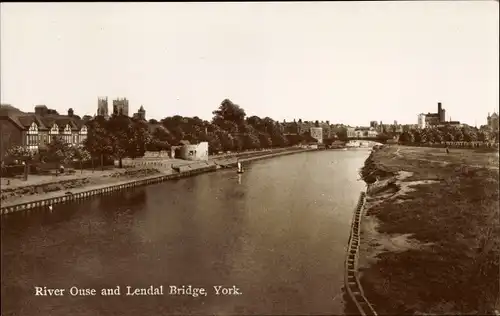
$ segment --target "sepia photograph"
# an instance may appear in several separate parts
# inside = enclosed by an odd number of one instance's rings
[[[1,316],[269,316],[500,315],[499,95],[499,1],[462,1],[106,2],[0,3],[0,132]]]

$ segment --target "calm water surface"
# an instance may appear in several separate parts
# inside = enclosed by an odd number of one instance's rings
[[[54,206],[53,212],[39,211],[23,216],[17,214],[2,219],[2,315],[49,315],[53,316],[102,315],[215,315],[285,314],[328,315],[344,313],[343,286],[343,267],[352,214],[364,182],[359,180],[358,171],[368,154],[367,150],[314,152],[293,155],[252,163],[243,175],[238,176],[233,169],[164,183],[72,204]],[[208,293],[206,297],[172,296],[167,294],[169,285],[189,285],[206,288]],[[164,286],[164,296],[124,296],[127,284],[133,287]],[[35,286],[67,289],[63,297],[35,297]],[[236,286],[243,292],[238,296],[216,296],[212,286]],[[98,289],[98,296],[70,296],[68,292],[71,286]],[[100,288],[114,288],[121,286],[121,296],[100,296]]]

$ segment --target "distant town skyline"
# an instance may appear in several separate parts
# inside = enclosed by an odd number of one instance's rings
[[[498,111],[499,95],[498,1],[446,2],[295,2],[273,3],[258,2],[224,3],[2,3],[0,13],[1,32],[0,101],[31,112],[36,104],[44,104],[62,113],[71,108],[79,115],[95,115],[99,97],[109,97],[111,114],[113,98],[124,97],[128,99],[130,116],[143,105],[149,119],[175,115],[194,116],[209,120],[222,100],[228,98],[245,109],[247,115],[268,116],[276,120],[322,120],[354,126],[367,126],[371,120],[387,123],[416,124],[418,114],[436,111],[437,102],[441,102],[446,110],[446,118],[477,126],[486,124],[486,114]]]

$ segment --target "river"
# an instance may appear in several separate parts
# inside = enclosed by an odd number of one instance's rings
[[[259,161],[247,165],[244,174],[238,176],[234,170],[226,170],[168,182],[66,205],[56,205],[52,211],[38,211],[23,215],[17,214],[2,218],[2,315],[49,315],[54,316],[135,315],[296,315],[300,314],[321,315],[343,314],[345,307],[343,296],[343,268],[352,215],[360,192],[365,186],[357,174],[368,155],[368,150],[310,152]],[[206,288],[207,296],[194,297],[168,295],[170,285],[189,285]],[[143,288],[163,285],[164,296],[126,296],[126,287]],[[63,296],[35,296],[35,286],[66,289]],[[96,296],[70,296],[71,286],[98,290]],[[238,287],[240,295],[216,295],[213,286]],[[100,289],[120,287],[120,296],[100,296]]]

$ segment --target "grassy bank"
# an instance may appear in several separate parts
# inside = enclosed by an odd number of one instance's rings
[[[360,174],[368,184],[375,182],[368,191],[365,217],[362,225],[360,262],[361,282],[367,296],[379,314],[413,314],[417,313],[442,314],[488,314],[498,307],[500,242],[498,168],[498,152],[483,152],[471,150],[451,150],[448,155],[444,149],[394,146],[375,151],[368,159]]]

